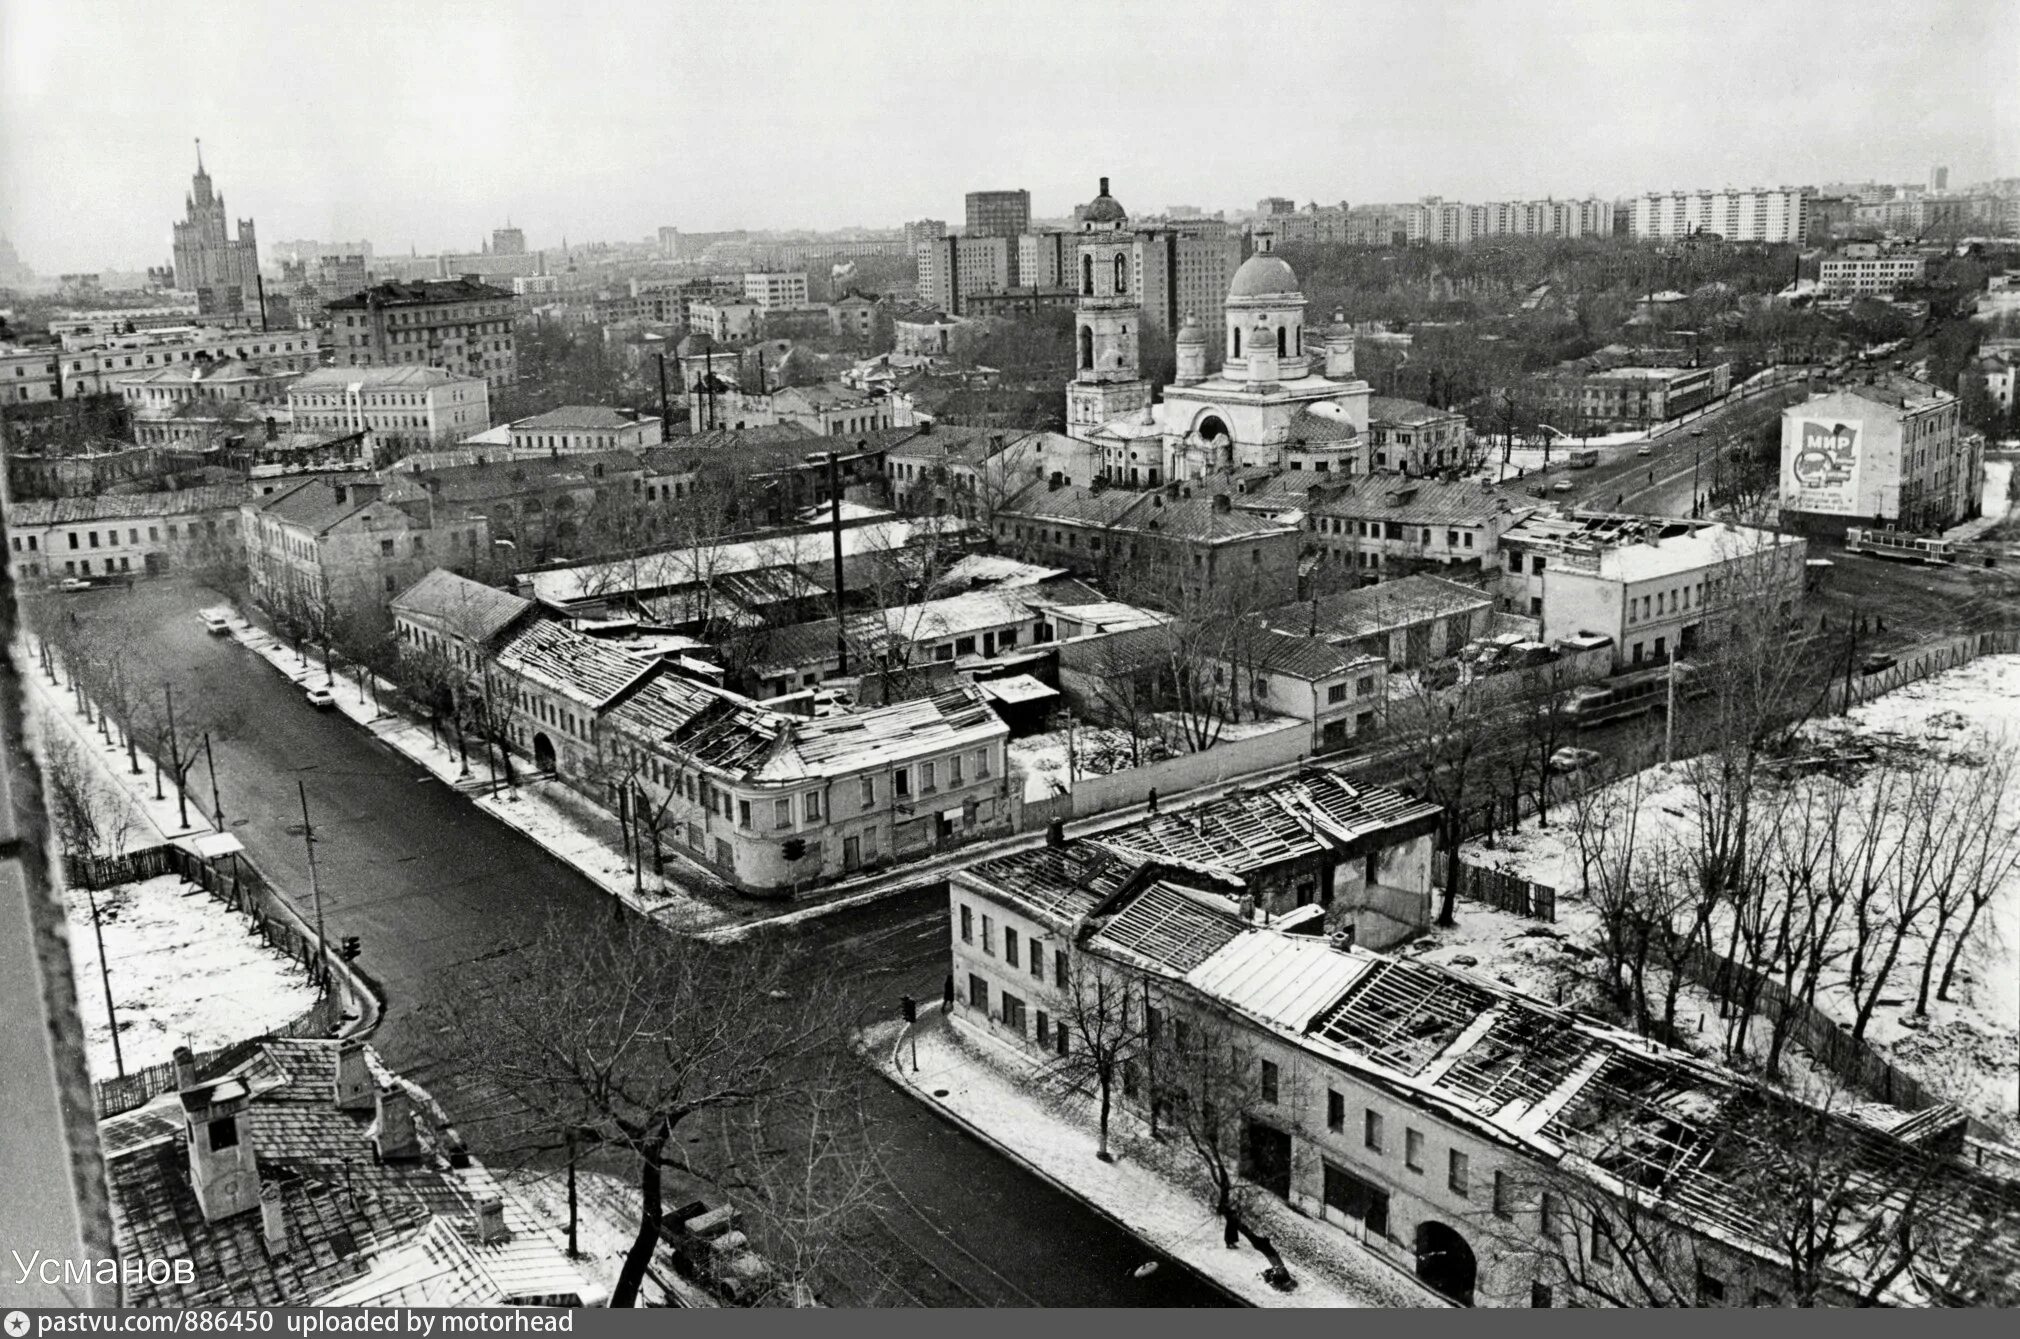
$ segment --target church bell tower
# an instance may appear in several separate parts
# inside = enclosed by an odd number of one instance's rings
[[[1067,389],[1067,433],[1084,441],[1101,425],[1149,406],[1152,388],[1140,375],[1138,345],[1142,313],[1134,270],[1135,238],[1128,228],[1127,214],[1108,192],[1109,180],[1103,177],[1097,197],[1080,211],[1081,236],[1073,281],[1078,291],[1074,346],[1075,374]]]

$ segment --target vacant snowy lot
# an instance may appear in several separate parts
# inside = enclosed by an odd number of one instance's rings
[[[2011,1121],[2020,1055],[2020,842],[2020,779],[2007,769],[2020,742],[2020,656],[1995,656],[1909,686],[1809,728],[1791,757],[1761,781],[1747,831],[1718,834],[1703,760],[1640,772],[1552,812],[1550,824],[1466,846],[1467,863],[1513,873],[1558,890],[1558,922],[1550,928],[1462,903],[1458,932],[1436,932],[1422,953],[1566,1002],[1590,1001],[1602,976],[1612,907],[1660,905],[1672,924],[1738,961],[1766,961],[1799,994],[1848,1029],[1863,1025],[1863,1038],[1923,1084],[1990,1122]],[[1694,900],[1688,893],[1714,840],[1747,852],[1760,883],[1749,896]],[[1675,1013],[1686,1030],[1708,1006],[1714,1038],[1721,1026],[1700,991],[1684,988]],[[1754,1026],[1742,1049],[1761,1054],[1764,1029]]]
[[[317,995],[302,968],[268,946],[253,932],[251,921],[173,874],[90,893],[75,888],[66,892],[73,963],[87,1036],[88,1067],[95,1079],[116,1074],[90,901],[95,897],[103,934],[113,1005],[119,1022],[121,1057],[128,1071],[170,1059],[177,1045],[200,1051],[255,1035],[296,1018],[313,1004]]]

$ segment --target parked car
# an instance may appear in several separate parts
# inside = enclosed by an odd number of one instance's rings
[[[1870,675],[1880,673],[1892,668],[1897,664],[1897,658],[1891,655],[1882,653],[1875,653],[1865,658],[1861,665],[1861,674]]]
[[[1552,486],[1552,492],[1558,494],[1566,494],[1574,491],[1575,485],[1569,481],[1559,481]]]
[[[76,592],[89,590],[93,588],[90,581],[74,577],[66,577],[59,584],[59,589],[64,592]]]
[[[335,696],[329,687],[321,685],[307,687],[306,696],[309,704],[319,710],[328,710],[335,707]]]
[[[213,610],[201,611],[200,616],[207,632],[213,635],[227,635],[230,631],[229,617],[221,611]]]
[[[1638,457],[1652,457],[1654,453],[1652,446],[1644,445],[1637,449],[1636,453]]]
[[[1603,756],[1590,748],[1564,747],[1555,751],[1547,761],[1551,771],[1568,774],[1584,770],[1600,762]]]

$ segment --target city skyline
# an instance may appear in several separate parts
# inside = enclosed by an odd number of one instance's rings
[[[1134,214],[1181,202],[1231,210],[1280,193],[1303,203],[1639,195],[1642,191],[1923,178],[1940,163],[1958,185],[2016,171],[2020,96],[1999,79],[1999,55],[2020,45],[2014,12],[1961,2],[1931,6],[1911,25],[1878,4],[1839,6],[1792,23],[1790,6],[1731,5],[1721,14],[1573,1],[1518,10],[1459,2],[1410,9],[1121,4],[1053,23],[1042,3],[978,24],[967,7],[640,6],[596,3],[562,26],[536,6],[347,7],[342,18],[244,5],[164,6],[13,4],[0,18],[8,88],[0,230],[41,274],[163,264],[200,136],[218,188],[269,237],[368,238],[383,252],[475,250],[509,214],[534,247],[643,238],[664,224],[692,230],[892,227],[917,216],[959,219],[966,191],[1026,187],[1036,217],[1064,217],[1105,173]],[[212,67],[236,72],[187,90],[161,86],[164,72]],[[979,98],[1000,116],[943,115]],[[1873,43],[1864,20],[1886,24],[1889,42]],[[425,65],[395,59],[406,49],[432,53]],[[831,79],[836,68],[868,72],[860,82]],[[705,54],[691,32],[723,44]]]

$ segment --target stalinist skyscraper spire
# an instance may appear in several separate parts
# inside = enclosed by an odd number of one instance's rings
[[[256,311],[258,266],[255,229],[252,219],[238,219],[236,241],[229,234],[225,200],[215,192],[201,157],[201,139],[196,140],[197,168],[186,201],[186,219],[173,225],[173,252],[176,287],[196,293],[199,315],[235,319],[244,318],[249,301]]]

